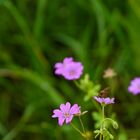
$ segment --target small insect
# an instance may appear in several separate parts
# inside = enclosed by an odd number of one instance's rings
[[[108,95],[109,91],[109,87],[106,88],[100,91],[99,95],[98,96],[102,98],[106,98]]]

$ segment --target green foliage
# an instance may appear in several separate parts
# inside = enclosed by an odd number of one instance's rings
[[[77,83],[76,81],[77,86],[82,90],[84,91],[86,95],[84,97],[84,101],[90,101],[88,100],[92,99],[93,96],[97,96],[99,93],[100,87],[102,87],[98,84],[94,84],[91,80],[90,82],[89,76],[87,73],[84,78],[79,81],[81,82]]]
[[[113,109],[116,113],[116,118],[120,126],[114,139],[118,139],[122,140],[135,138],[140,139],[139,129],[140,123],[139,115],[140,109],[140,97],[131,95],[127,90],[130,80],[135,77],[140,75],[140,67],[139,63],[140,59],[140,25],[140,0],[104,0],[48,0],[0,0],[0,140],[22,140],[26,139],[43,140],[64,140],[62,139],[71,140],[76,139],[81,140],[78,134],[73,131],[68,125],[61,128],[57,126],[57,122],[51,118],[52,113],[52,109],[57,108],[59,104],[66,101],[70,101],[73,103],[77,103],[82,106],[83,110],[88,110],[89,117],[84,119],[87,129],[93,129],[94,125],[93,117],[100,120],[100,115],[93,113],[92,119],[91,114],[96,111],[95,106],[99,108],[98,104],[88,101],[93,95],[98,94],[99,90],[105,87],[110,87],[109,96],[115,96],[116,100]],[[77,61],[81,61],[84,66],[84,72],[90,75],[90,80],[86,77],[78,82],[85,85],[84,90],[85,95],[71,82],[55,76],[53,72],[53,67],[56,62],[60,61],[67,56],[73,56]],[[102,79],[103,71],[109,67],[113,68],[117,73],[117,77],[110,79]],[[111,106],[107,111],[108,115],[112,113]],[[86,80],[88,80],[89,85],[86,85]],[[111,135],[105,132],[111,139]],[[113,126],[117,126],[114,122]]]

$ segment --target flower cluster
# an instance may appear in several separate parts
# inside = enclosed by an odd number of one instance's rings
[[[71,57],[67,57],[69,58],[66,58],[62,61],[64,62],[59,62],[55,64],[55,74],[63,76],[65,79],[70,80],[74,80],[79,79],[83,72],[83,66],[81,62],[77,62],[73,61],[73,58]]]
[[[114,98],[108,98],[110,97],[104,98],[95,96],[94,99],[101,104],[102,104],[106,105],[115,103],[114,100]]]
[[[81,116],[88,112],[87,111],[81,112],[80,107],[78,104],[71,105],[69,102],[66,102],[66,104],[62,104],[60,105],[60,109],[54,109],[53,112],[52,118],[58,118],[58,122],[59,126],[61,126],[65,123],[64,122],[67,124],[71,123],[72,127],[78,132],[82,135],[81,136],[85,138],[85,139],[89,139],[90,137],[85,130],[84,126],[80,117]],[[106,121],[111,122],[113,126],[116,126],[113,128],[117,128],[117,123],[113,120],[110,118],[105,118],[104,107],[109,104],[113,104],[115,99],[107,97],[105,98],[97,96],[95,96],[98,92],[100,89],[100,85],[95,85],[90,81],[89,80],[87,76],[86,76],[84,80],[82,80],[78,83],[75,84],[79,85],[77,86],[84,90],[90,94],[86,97],[93,97],[96,101],[100,103],[102,108],[102,117],[101,122],[100,129],[95,131],[96,134],[95,139],[98,135],[100,138],[104,137],[102,138],[109,139],[107,138],[113,139],[113,135],[111,134],[107,128],[109,126],[106,126],[104,122]],[[83,72],[83,67],[82,63],[78,62],[75,62],[72,57],[68,57],[63,60],[63,62],[59,62],[55,64],[55,74],[63,76],[65,79],[70,80],[74,80],[79,79]],[[81,124],[83,131],[83,132],[80,130],[73,124],[71,122],[74,116],[79,116],[79,120]],[[112,77],[116,75],[116,73],[111,69],[107,69],[109,70],[105,73],[105,77]],[[93,94],[94,92],[95,94],[95,95]],[[99,123],[98,121],[97,123]]]
[[[65,120],[66,124],[69,124],[72,120],[74,116],[75,115],[76,115],[81,113],[80,108],[77,104],[74,104],[72,107],[71,105],[68,101],[66,104],[62,104],[60,105],[60,109],[56,109],[52,112],[55,113],[51,116],[54,118],[58,118],[58,123],[61,127],[63,124]]]
[[[129,88],[128,86],[128,91],[135,95],[140,94],[140,77],[136,77],[138,78],[133,79],[131,82]]]

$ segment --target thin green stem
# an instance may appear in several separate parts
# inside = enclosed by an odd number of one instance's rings
[[[106,106],[102,105],[102,121],[104,121],[105,116],[104,111],[104,107]],[[102,122],[102,129],[104,129],[104,124]]]
[[[80,116],[79,115],[79,120],[82,127],[83,133],[86,133],[83,123]]]
[[[100,133],[100,140],[102,140],[102,135]]]
[[[110,118],[106,118],[101,122],[103,123],[107,120],[112,121],[110,122],[114,121]]]
[[[104,116],[105,118],[104,111],[104,107],[106,106],[102,105],[102,122],[104,121]],[[105,126],[104,126],[103,122],[101,125],[101,128],[99,129],[103,130]],[[100,140],[102,140],[103,139],[104,140],[104,137],[103,138],[101,133],[100,135]]]
[[[104,121],[104,105],[102,105],[102,118]]]
[[[74,84],[79,88],[80,88],[80,84],[75,80],[74,79]]]
[[[80,116],[79,115],[79,120],[82,127],[82,129],[86,139],[88,140],[88,137],[86,133],[85,128]]]
[[[80,133],[81,136],[85,136],[84,135],[72,122],[71,125],[78,133]]]

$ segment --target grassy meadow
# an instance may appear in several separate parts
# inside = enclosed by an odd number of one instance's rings
[[[81,117],[84,123],[91,136],[91,140],[94,140],[95,117],[92,113],[97,110],[91,101],[84,101],[84,97],[86,93],[77,88],[73,81],[69,81],[54,74],[54,66],[56,62],[60,62],[66,57],[73,57],[76,61],[80,61],[84,66],[84,73],[81,78],[83,78],[84,74],[88,73],[92,82],[101,84],[103,89],[109,86],[109,96],[115,97],[115,104],[108,107],[107,112],[108,115],[113,115],[119,124],[119,128],[115,132],[115,140],[140,140],[140,95],[134,95],[128,92],[128,87],[132,79],[140,76],[140,0],[63,0],[0,0],[0,140],[75,140],[83,140],[78,133],[74,131],[70,125],[58,126],[57,119],[52,119],[52,110],[59,107],[60,104],[69,101],[73,104],[77,103],[81,106],[83,111],[88,109],[88,113]],[[104,72],[107,68],[111,68],[118,74],[110,79],[103,79]],[[72,121],[79,127],[80,127],[76,118]]]

